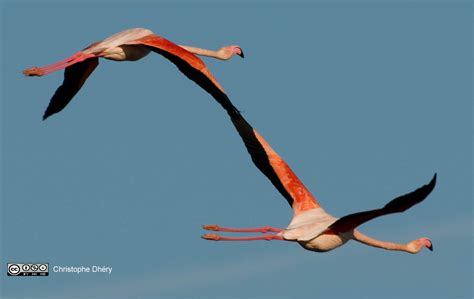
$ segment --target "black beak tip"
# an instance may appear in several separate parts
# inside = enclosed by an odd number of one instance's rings
[[[244,53],[241,48],[241,52],[242,53],[238,54],[241,58],[244,58]]]
[[[431,245],[427,247],[429,250],[433,252],[433,245]]]

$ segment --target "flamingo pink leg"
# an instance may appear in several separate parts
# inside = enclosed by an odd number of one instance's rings
[[[274,228],[269,226],[265,226],[260,228],[244,228],[246,229],[229,228],[221,227],[217,225],[203,225],[203,229],[215,231],[232,232],[257,232],[266,233],[270,231],[271,232],[282,232],[283,230],[284,229]]]
[[[241,237],[237,238],[227,237],[223,237],[219,235],[215,234],[206,234],[202,236],[202,238],[207,240],[222,241],[245,241],[266,240],[268,241],[273,240],[284,240],[282,236],[274,234],[267,235],[254,237]]]
[[[86,54],[79,52],[63,60],[47,66],[43,67],[34,67],[24,70],[23,73],[27,76],[41,76],[46,75],[52,72],[63,69],[73,64],[84,61],[86,59],[97,56],[93,54]]]

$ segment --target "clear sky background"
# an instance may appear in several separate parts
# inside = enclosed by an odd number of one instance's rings
[[[37,2],[11,1],[1,3],[2,58],[1,103],[1,298],[302,298],[472,298],[473,235],[472,208],[472,2],[360,2],[268,3],[157,3],[133,1],[113,2]],[[421,204],[404,213],[380,218],[360,227],[363,232],[386,241],[404,242],[424,236],[432,238],[435,250],[414,255],[371,248],[352,241],[337,250],[322,254],[303,250],[298,244],[286,242],[211,242],[200,239],[203,224],[243,227],[270,225],[285,228],[293,214],[283,198],[254,166],[225,112],[214,100],[161,56],[152,54],[140,61],[119,63],[103,60],[74,100],[63,112],[43,122],[40,117],[63,78],[63,71],[41,78],[25,78],[20,72],[27,67],[48,65],[116,32],[132,27],[145,27],[177,43],[214,49],[234,43],[243,47],[246,57],[225,62],[204,59],[236,105],[299,176],[330,214],[340,217],[350,213],[380,207],[393,198],[422,186],[437,172],[439,181],[433,193]],[[65,266],[113,266],[112,274],[52,274],[46,278],[14,278],[6,276],[6,262],[39,262]]]

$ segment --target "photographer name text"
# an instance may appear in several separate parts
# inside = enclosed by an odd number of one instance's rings
[[[112,271],[112,267],[108,266],[100,266],[96,265],[90,266],[57,266],[57,265],[52,267],[53,272],[58,273],[75,273],[79,274],[86,273],[107,273],[110,275]]]

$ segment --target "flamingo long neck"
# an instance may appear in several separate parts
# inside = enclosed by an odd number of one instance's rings
[[[384,249],[388,250],[392,250],[409,252],[408,248],[406,244],[402,244],[387,242],[375,239],[363,234],[356,230],[354,230],[353,235],[355,240],[367,245]]]
[[[219,53],[218,51],[214,51],[200,48],[187,46],[180,45],[180,47],[181,47],[192,53],[197,55],[206,56],[219,59],[223,59],[223,58]]]

